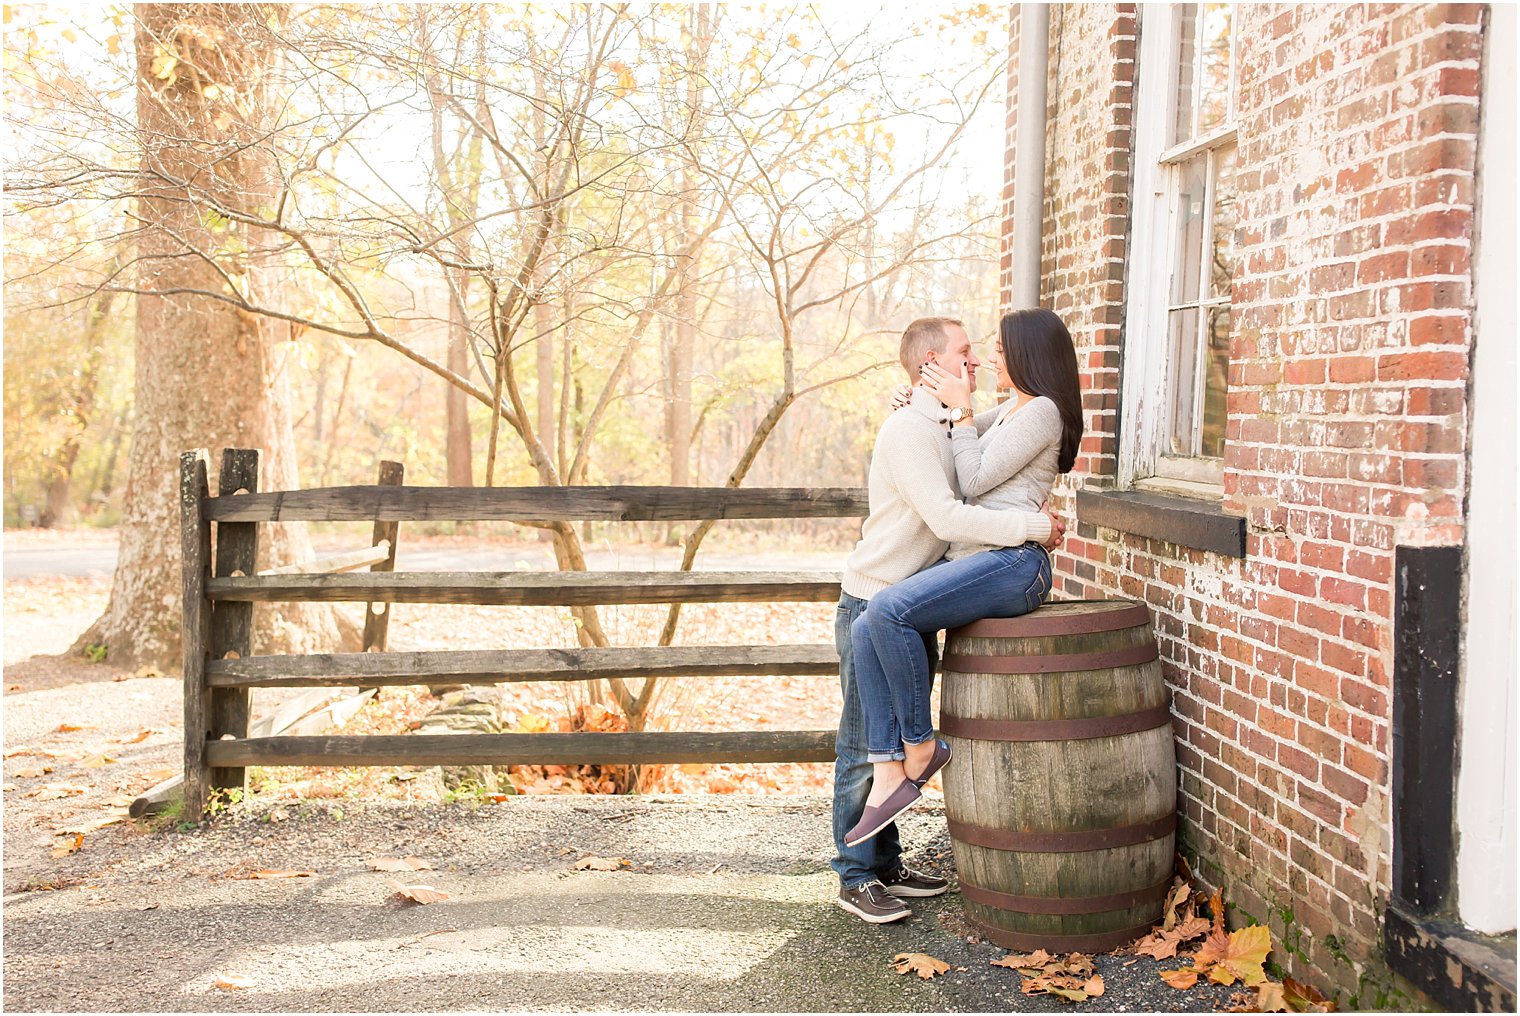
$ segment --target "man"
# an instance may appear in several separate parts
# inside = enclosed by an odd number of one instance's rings
[[[843,703],[836,744],[833,826],[836,854],[832,864],[842,883],[837,905],[871,923],[886,923],[907,917],[911,912],[900,898],[936,896],[948,890],[947,880],[911,870],[902,863],[900,841],[895,823],[853,848],[845,845],[845,835],[861,817],[871,784],[864,719],[854,680],[850,625],[865,609],[871,595],[939,561],[954,540],[1014,547],[1031,540],[1054,547],[1064,533],[1064,525],[1048,514],[993,510],[964,504],[958,497],[950,431],[953,420],[939,401],[917,385],[922,365],[933,362],[955,376],[964,369],[974,391],[977,362],[962,322],[937,316],[912,322],[901,337],[900,358],[914,392],[907,406],[890,415],[877,434],[869,474],[869,512],[856,548],[847,559],[835,627]],[[938,652],[934,634],[924,639],[932,661]]]

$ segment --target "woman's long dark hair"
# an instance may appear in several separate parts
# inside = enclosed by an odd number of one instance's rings
[[[1073,467],[1084,431],[1079,378],[1074,346],[1068,330],[1059,317],[1048,309],[1037,308],[1005,313],[1000,322],[1000,341],[1002,357],[1014,386],[1024,393],[1050,398],[1057,405],[1063,424],[1063,434],[1060,446],[1058,471],[1065,474]]]

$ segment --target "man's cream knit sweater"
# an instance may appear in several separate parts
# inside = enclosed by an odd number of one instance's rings
[[[915,388],[909,406],[890,415],[876,437],[869,474],[869,512],[856,547],[847,560],[842,585],[844,593],[864,599],[940,560],[952,542],[1009,547],[1031,541],[1042,542],[1050,537],[1050,520],[1043,513],[981,508],[965,504],[958,498],[952,442],[945,409],[938,400],[922,388]]]

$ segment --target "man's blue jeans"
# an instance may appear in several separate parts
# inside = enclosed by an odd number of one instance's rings
[[[836,612],[835,641],[840,660],[840,674],[843,703],[837,734],[832,824],[835,850],[832,866],[839,877],[843,888],[851,889],[896,870],[901,865],[901,846],[896,823],[887,826],[875,837],[849,848],[844,844],[845,835],[860,821],[871,786],[873,769],[867,758],[866,729],[861,700],[856,685],[850,627],[867,607],[867,601],[843,593]],[[921,639],[925,655],[932,661],[938,657],[934,632]]]
[[[1015,547],[985,551],[954,561],[943,561],[875,594],[851,626],[855,682],[865,715],[868,763],[904,759],[903,744],[921,744],[934,734],[930,704],[934,667],[924,651],[925,637],[987,617],[1013,617],[1037,609],[1051,588],[1051,568],[1047,550],[1034,542]]]

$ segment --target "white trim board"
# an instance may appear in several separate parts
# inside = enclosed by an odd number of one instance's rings
[[[1515,765],[1517,640],[1516,595],[1517,556],[1516,513],[1517,384],[1516,197],[1513,183],[1520,175],[1516,162],[1516,7],[1491,4],[1483,65],[1474,272],[1474,347],[1469,412],[1469,476],[1457,784],[1457,888],[1459,917],[1473,930],[1493,934],[1515,931],[1517,819]]]

